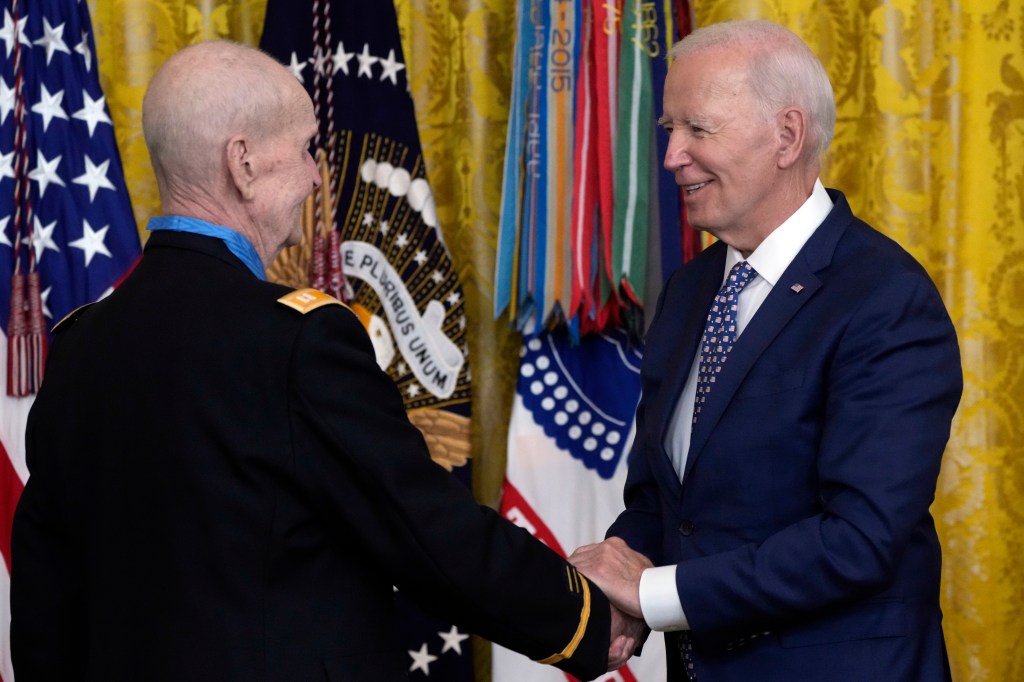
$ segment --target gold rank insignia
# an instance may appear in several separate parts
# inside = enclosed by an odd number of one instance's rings
[[[337,299],[329,295],[312,288],[302,288],[294,291],[276,300],[282,304],[305,314],[320,307],[327,305],[341,305],[345,307],[343,303]]]

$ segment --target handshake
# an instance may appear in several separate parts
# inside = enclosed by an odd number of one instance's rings
[[[583,546],[575,550],[568,560],[590,580],[600,587],[611,603],[611,632],[608,659],[608,671],[618,669],[626,663],[646,636],[646,627],[640,607],[639,584],[642,572],[654,565],[643,555],[634,551],[620,538],[612,537],[602,542]]]

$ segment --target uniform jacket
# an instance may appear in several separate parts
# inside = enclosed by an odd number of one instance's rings
[[[939,608],[940,549],[929,508],[962,385],[959,351],[952,323],[928,274],[897,244],[854,217],[843,194],[829,190],[835,206],[790,265],[738,339],[709,396],[694,430],[682,484],[663,444],[700,339],[710,303],[722,283],[726,246],[717,242],[669,279],[648,336],[642,371],[642,395],[625,494],[627,508],[609,531],[660,565],[675,565],[679,599],[692,629],[696,675],[700,681],[797,680],[808,682],[946,680],[949,676]],[[671,680],[681,679],[675,634],[667,641]]]
[[[431,460],[419,431],[408,423],[398,390],[376,363],[370,341],[354,313],[339,305],[327,305],[303,314],[278,302],[290,289],[256,279],[218,240],[190,234],[153,232],[139,265],[120,288],[61,328],[27,426],[27,455],[31,475],[17,510],[13,537],[12,642],[17,681],[216,682],[392,681],[405,679],[410,659],[397,643],[393,584],[428,609],[537,660],[573,651],[559,666],[586,680],[605,672],[610,614],[606,598],[554,553],[474,500],[464,486]]]

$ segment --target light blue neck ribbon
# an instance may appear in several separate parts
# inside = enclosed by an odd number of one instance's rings
[[[244,235],[232,229],[195,218],[182,216],[158,216],[150,218],[146,230],[155,231],[163,230],[196,234],[220,239],[234,255],[240,259],[255,276],[261,280],[266,280],[265,269],[254,246]]]

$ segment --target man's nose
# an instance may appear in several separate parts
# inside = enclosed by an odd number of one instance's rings
[[[674,171],[679,168],[690,163],[692,159],[689,154],[688,147],[688,138],[683,132],[677,130],[670,134],[663,164],[664,168],[669,171]]]

